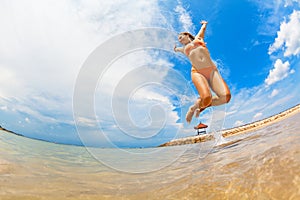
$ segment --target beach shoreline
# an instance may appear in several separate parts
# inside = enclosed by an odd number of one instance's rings
[[[280,121],[297,113],[300,112],[300,104],[297,105],[284,111],[267,118],[261,120],[246,124],[237,127],[226,129],[221,131],[222,136],[226,138],[227,137],[234,136],[263,128],[264,127]],[[208,133],[208,134],[194,136],[190,136],[188,137],[175,139],[160,145],[158,146],[160,147],[175,146],[180,145],[191,144],[213,140],[214,138],[212,134]]]
[[[2,127],[3,126],[0,126],[0,130],[3,131],[7,132],[20,136],[24,136],[24,135],[14,132]]]
[[[221,131],[222,136],[226,138],[227,137],[234,136],[252,131],[254,131],[277,122],[289,117],[299,112],[300,112],[300,104],[279,113],[267,118],[250,123],[246,124],[240,126],[222,130]],[[209,141],[214,139],[213,133],[209,133],[207,134],[193,136],[189,136],[187,137],[174,139],[158,146],[158,147],[162,147],[173,146],[191,144]],[[20,136],[25,137],[24,135],[14,132],[5,128],[0,125],[0,130]],[[33,139],[37,139],[35,138],[30,138]],[[40,140],[42,139],[38,139],[36,140]],[[46,140],[41,140],[44,141]],[[50,141],[45,141],[48,142]]]

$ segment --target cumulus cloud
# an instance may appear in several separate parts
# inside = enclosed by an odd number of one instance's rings
[[[246,88],[238,91],[232,90],[232,95],[234,98],[226,106],[227,111],[226,116],[225,127],[228,128],[235,126],[253,122],[253,120],[259,120],[257,113],[263,113],[264,117],[270,116],[279,113],[281,111],[299,103],[299,89],[296,87],[295,89],[295,82],[285,79],[278,85],[276,89],[272,89],[272,86],[265,88],[263,84],[253,88]],[[270,98],[276,96],[276,99],[270,103]],[[254,118],[255,114],[257,118]]]
[[[181,101],[185,101],[185,97],[177,94],[185,94],[181,87],[188,81],[184,80],[172,70],[173,64],[157,58],[155,62],[145,55],[144,51],[140,52],[135,52],[118,59],[113,63],[101,79],[103,83],[96,88],[95,99],[97,103],[96,108],[98,119],[102,121],[107,120],[118,125],[114,126],[105,127],[106,131],[110,131],[112,135],[118,132],[123,132],[129,135],[139,138],[150,137],[163,129],[180,128],[182,125],[176,122],[180,119],[174,105],[183,106]],[[103,115],[103,113],[114,113],[110,116]],[[168,135],[176,133],[176,130],[174,130]],[[146,59],[135,59],[142,57]],[[122,133],[118,133],[119,137]],[[120,65],[123,68],[120,70]]]
[[[23,115],[24,122],[30,122],[33,127],[36,120],[48,124],[65,124],[73,126],[72,103],[73,88],[80,68],[90,53],[103,42],[120,33],[146,27],[165,27],[170,25],[161,13],[156,1],[141,0],[137,2],[125,0],[118,1],[78,0],[80,1],[64,0],[58,1],[54,3],[50,0],[41,1],[37,0],[27,1],[0,1],[0,17],[1,35],[3,39],[0,45],[0,82],[1,86],[0,95],[0,111]],[[169,60],[162,60],[150,53],[145,52],[131,58],[128,57],[110,73],[106,74],[106,88],[102,90],[102,95],[108,97],[121,78],[135,67],[141,65],[140,61],[144,61],[143,65],[160,61],[157,65],[170,66]],[[148,94],[143,98],[152,98],[151,102],[158,101],[168,109],[168,124],[174,125],[178,119],[178,115],[174,109],[173,102],[161,94],[147,90],[140,94]],[[192,26],[191,19],[183,7],[180,6],[176,8],[181,16],[182,26],[188,29]],[[86,118],[79,118],[80,125],[88,127],[95,126],[96,122]],[[100,108],[102,118],[106,119],[110,118],[107,108]],[[168,73],[168,70],[160,70],[157,76],[163,80]],[[143,79],[148,74],[141,74],[136,79]],[[137,106],[133,109],[144,109]],[[141,105],[145,101],[139,101]]]
[[[1,64],[1,83],[6,81],[6,87],[2,90],[8,95],[17,94],[21,91],[28,94],[34,91],[41,91],[56,96],[64,96],[67,94],[71,98],[73,85],[81,65],[91,51],[105,40],[115,34],[132,29],[138,28],[142,26],[150,26],[155,23],[151,18],[155,12],[155,16],[160,16],[155,2],[150,3],[149,1],[129,2],[125,0],[119,1],[117,8],[114,1],[97,1],[93,0],[85,1],[76,1],[64,0],[54,3],[48,0],[42,1],[33,0],[29,1],[12,1],[0,3],[0,14],[1,36],[6,39],[0,43],[0,59],[7,62]],[[8,84],[8,82],[13,82],[16,84]],[[136,12],[130,12],[131,9]]]
[[[268,76],[265,80],[266,85],[269,86],[279,81],[284,79],[285,78],[290,74],[291,74],[295,72],[294,70],[290,70],[290,65],[288,61],[287,61],[283,63],[281,59],[277,59],[274,65],[274,68],[269,71],[269,75]]]
[[[129,3],[127,0],[119,1],[117,8],[114,1],[98,1],[94,0],[84,1],[77,1],[63,0],[58,2],[33,0],[29,1],[12,1],[0,3],[0,14],[1,36],[6,39],[0,43],[0,57],[1,61],[0,68],[0,82],[1,86],[0,95],[3,98],[19,100],[25,107],[24,100],[27,106],[31,104],[27,101],[43,97],[49,100],[46,102],[36,101],[31,103],[32,109],[37,106],[47,108],[49,104],[56,105],[56,110],[51,110],[55,113],[59,112],[67,107],[71,118],[72,98],[73,86],[80,68],[82,64],[92,50],[112,35],[125,31],[143,26],[150,26],[154,23],[151,16],[160,16],[157,7],[156,2],[142,1]],[[130,12],[131,8],[136,12]],[[47,106],[43,103],[48,103]]]
[[[269,54],[271,54],[278,50],[282,49],[282,46],[284,51],[284,56],[289,57],[287,56],[295,55],[299,55],[300,53],[300,11],[298,11],[294,10],[292,14],[289,16],[289,20],[287,23],[286,21],[282,22],[280,26],[280,30],[277,32],[277,36],[274,43],[269,47]]]
[[[191,17],[186,9],[183,7],[181,2],[178,2],[180,3],[176,6],[175,11],[176,12],[179,14],[179,20],[181,23],[183,27],[183,30],[186,31],[191,31],[192,27],[193,27],[193,23],[192,22]]]

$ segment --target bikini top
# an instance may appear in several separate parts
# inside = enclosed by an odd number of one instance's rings
[[[190,53],[193,49],[194,49],[200,46],[207,48],[206,47],[206,46],[204,42],[198,39],[196,39],[194,40],[185,46],[184,52],[188,57]]]

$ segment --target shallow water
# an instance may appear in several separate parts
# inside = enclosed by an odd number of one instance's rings
[[[228,141],[238,141],[230,145],[216,146],[217,141],[206,143],[173,147],[146,149],[87,149],[83,147],[61,145],[25,138],[1,131],[0,136],[0,199],[135,199],[300,199],[300,131],[298,127],[300,119],[300,113],[280,122],[264,128],[257,131],[224,139]]]

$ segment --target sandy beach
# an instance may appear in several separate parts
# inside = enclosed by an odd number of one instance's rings
[[[223,137],[227,137],[234,136],[236,135],[245,133],[259,129],[277,122],[293,115],[299,112],[300,112],[300,104],[299,104],[295,106],[278,114],[272,116],[258,121],[240,126],[228,129],[222,130],[221,133]],[[203,142],[214,139],[213,135],[209,133],[208,134],[202,135],[193,136],[184,138],[175,139],[161,145],[158,147],[174,146],[178,145],[191,144],[196,143]]]

